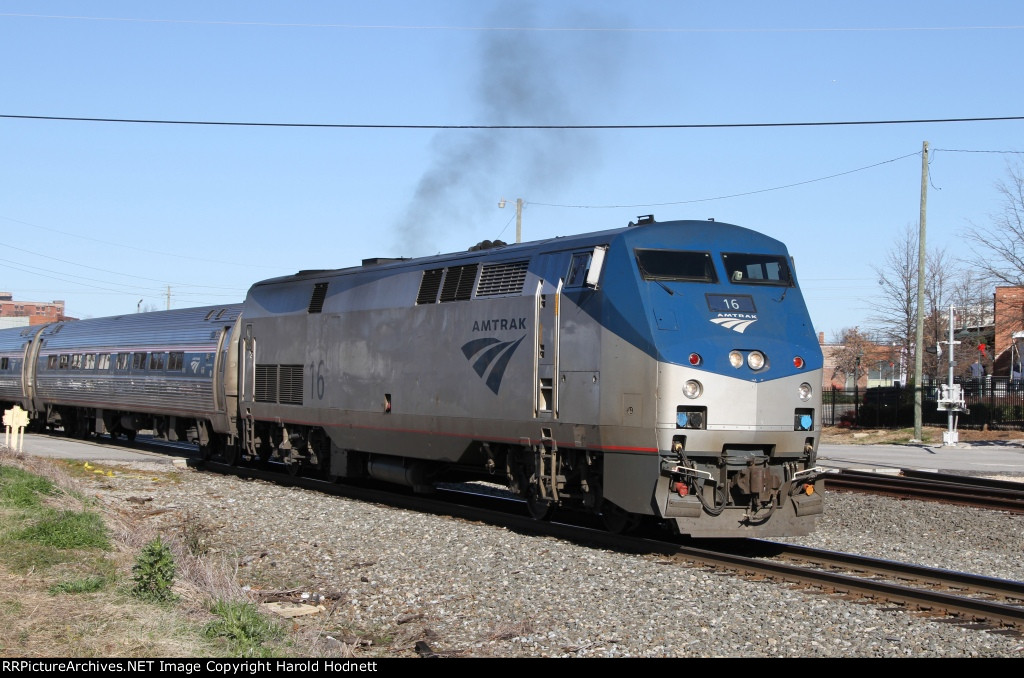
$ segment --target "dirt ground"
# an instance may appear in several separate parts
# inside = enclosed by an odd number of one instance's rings
[[[827,427],[822,431],[821,442],[828,444],[900,444],[907,443],[914,439],[914,432],[913,428],[897,429],[870,429]],[[1007,441],[1024,441],[1024,431],[1008,430],[986,430],[958,429],[960,443],[965,443],[986,441],[990,442]],[[943,434],[946,429],[935,427],[925,427],[922,431],[922,440],[926,443],[941,443]]]

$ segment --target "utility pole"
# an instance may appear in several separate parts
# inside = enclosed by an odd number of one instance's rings
[[[915,341],[914,438],[918,441],[922,440],[923,373],[924,333],[924,310],[926,231],[926,210],[928,175],[928,141],[923,141],[919,232],[918,273],[916,307],[917,311]]]
[[[171,289],[170,285],[167,286],[166,299],[166,310],[170,310],[171,306]]]
[[[522,242],[522,228],[521,230],[523,199],[517,197],[516,206],[516,242],[517,244]]]
[[[517,197],[516,204],[516,243],[522,243],[522,238],[521,227],[522,217],[523,199]],[[507,201],[503,198],[498,203],[499,208],[504,208]]]

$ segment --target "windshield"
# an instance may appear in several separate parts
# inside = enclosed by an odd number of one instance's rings
[[[793,282],[785,256],[778,255],[735,253],[723,253],[722,257],[729,281],[735,284],[771,285],[780,286],[792,286]]]
[[[717,281],[710,253],[706,252],[636,249],[635,254],[640,272],[645,280],[702,282],[713,283]]]

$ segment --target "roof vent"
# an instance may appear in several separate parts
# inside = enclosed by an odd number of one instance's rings
[[[636,222],[629,222],[629,226],[631,227],[639,225],[645,225],[655,223],[654,215],[639,215]]]

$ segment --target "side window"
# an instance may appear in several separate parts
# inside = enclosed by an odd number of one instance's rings
[[[58,358],[58,365],[59,369],[67,369],[69,366],[69,360],[70,356],[66,354],[61,354]]]
[[[583,285],[586,279],[592,260],[592,252],[587,252],[574,254],[571,261],[568,273],[566,277],[566,287],[578,287]]]
[[[73,354],[71,357],[71,369],[82,369],[82,354]]]
[[[158,370],[162,371],[164,368],[166,354],[162,352],[154,352],[150,354],[149,369],[152,370]]]
[[[47,361],[47,369],[57,369],[58,361],[58,355],[49,355]]]
[[[97,369],[103,370],[107,370],[110,368],[111,360],[111,354],[98,354],[98,360]]]
[[[131,362],[131,354],[126,352],[122,353],[118,353],[117,358],[116,369],[120,371],[126,371],[130,368]]]
[[[96,354],[86,354],[84,357],[84,362],[83,367],[87,370],[94,370],[96,367]]]
[[[146,364],[147,352],[138,352],[133,354],[133,358],[132,367],[133,370],[145,370]]]
[[[183,371],[184,359],[183,361],[184,352],[170,352],[168,355],[167,371],[172,372],[179,372]]]

